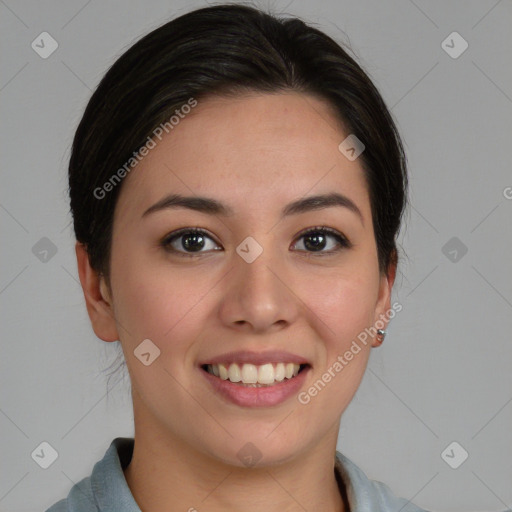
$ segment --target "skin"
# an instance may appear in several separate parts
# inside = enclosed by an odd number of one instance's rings
[[[374,325],[389,309],[396,267],[380,275],[368,193],[360,160],[349,161],[337,148],[347,134],[325,101],[301,93],[278,93],[202,100],[125,178],[115,211],[111,261],[111,287],[91,268],[84,246],[76,244],[79,275],[93,329],[100,340],[121,342],[131,377],[135,427],[134,455],[124,474],[136,501],[144,512],[156,510],[261,511],[345,510],[334,474],[334,457],[341,415],[355,394],[364,373],[372,346],[379,346],[373,338],[306,406],[294,396],[273,407],[247,408],[230,404],[212,390],[197,368],[199,361],[235,350],[285,350],[305,357],[313,364],[302,391],[306,390],[348,349],[359,333]],[[228,218],[182,208],[159,211],[141,218],[144,211],[169,193],[212,197],[232,207],[236,213]],[[336,191],[350,197],[362,212],[362,220],[347,208],[334,206],[279,219],[282,206],[303,197]],[[201,227],[213,236],[193,259],[166,251],[159,243],[167,234],[185,227]],[[307,248],[301,230],[319,226],[331,227],[346,237],[353,245],[328,254],[339,245],[330,235],[320,253]],[[250,265],[236,253],[237,246],[249,235],[263,247],[263,253]],[[162,351],[150,366],[143,365],[132,352],[147,337]],[[249,440],[263,455],[255,467],[245,467],[236,455]],[[172,244],[184,253],[181,237]]]

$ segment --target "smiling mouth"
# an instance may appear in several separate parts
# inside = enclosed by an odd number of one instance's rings
[[[305,364],[281,363],[268,363],[261,365],[230,363],[232,364],[205,364],[200,367],[210,374],[223,380],[228,380],[232,383],[247,387],[269,387],[294,378],[301,372],[309,366],[309,364]]]

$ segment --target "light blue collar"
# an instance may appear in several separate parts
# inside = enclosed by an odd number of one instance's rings
[[[134,445],[134,439],[118,437],[112,441],[102,460],[96,463],[90,478],[91,490],[99,510],[105,511],[142,512],[135,501],[124,476],[123,469],[127,467],[131,459]],[[387,486],[380,482],[369,480],[361,469],[356,466],[352,461],[337,451],[335,461],[335,473],[345,486],[351,512],[426,512],[404,499],[395,497]],[[77,484],[68,497],[84,503],[85,493],[79,489],[75,489]]]

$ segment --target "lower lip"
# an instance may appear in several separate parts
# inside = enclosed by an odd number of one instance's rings
[[[308,365],[296,376],[290,379],[286,379],[271,386],[257,387],[248,387],[233,383],[215,376],[200,368],[201,372],[210,383],[214,389],[229,401],[239,406],[246,407],[267,407],[277,405],[285,401],[293,395],[297,394],[304,383],[306,375],[310,368]]]

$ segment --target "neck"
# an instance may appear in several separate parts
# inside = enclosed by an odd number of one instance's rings
[[[135,414],[135,439],[133,455],[130,464],[124,471],[127,483],[139,507],[146,512],[162,510],[182,510],[191,512],[205,510],[212,512],[232,512],[236,511],[253,512],[264,510],[268,512],[303,512],[307,510],[319,510],[333,512],[349,512],[344,492],[340,492],[334,470],[334,459],[339,422],[335,424],[327,436],[300,456],[283,464],[258,468],[232,466],[200,452],[162,428],[139,421]]]

